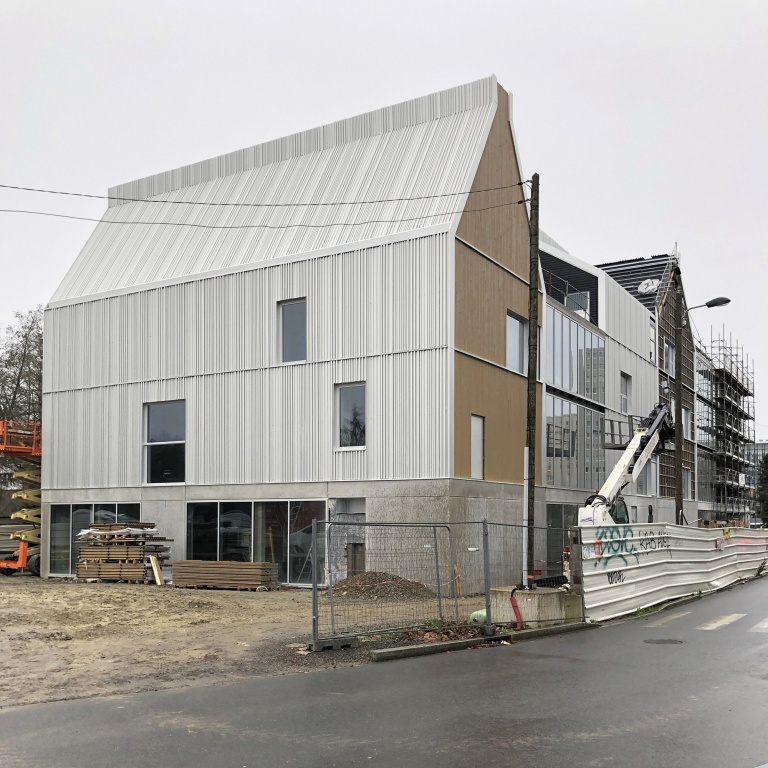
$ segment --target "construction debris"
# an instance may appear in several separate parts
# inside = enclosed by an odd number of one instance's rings
[[[436,598],[435,593],[424,584],[399,577],[385,572],[368,571],[350,577],[340,582],[333,587],[333,597],[373,599],[403,599]]]

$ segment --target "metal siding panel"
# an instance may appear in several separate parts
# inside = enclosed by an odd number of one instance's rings
[[[45,400],[46,480],[46,488],[135,486],[141,484],[143,403],[180,397],[187,400],[187,480],[188,484],[272,482],[445,477],[448,471],[448,309],[447,280],[450,237],[442,234],[291,263],[46,310],[46,329],[57,339],[70,339],[73,344],[48,356]],[[370,441],[364,452],[334,452],[334,384],[366,380]],[[308,299],[308,363],[280,366],[277,355],[277,302],[302,296]]]
[[[170,202],[236,203],[314,202],[323,204],[315,207],[283,207],[163,205],[145,201],[110,205],[102,221],[137,222],[127,226],[100,223],[55,294],[53,301],[70,299],[289,256],[438,225],[453,225],[475,171],[477,151],[496,109],[496,78],[488,79],[349,120],[118,187],[111,192],[115,196],[139,197],[154,196]],[[218,226],[267,225],[283,229],[201,229],[177,225],[194,224]],[[336,205],[343,201],[389,199],[386,203]],[[316,223],[314,228],[284,226]]]

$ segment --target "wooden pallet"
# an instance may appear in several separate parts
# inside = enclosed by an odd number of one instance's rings
[[[152,522],[133,522],[129,523],[116,523],[92,524],[88,527],[93,531],[110,532],[120,530],[124,530],[127,528],[148,530],[147,529],[156,529],[156,523]]]
[[[76,576],[80,579],[124,580],[128,581],[132,580],[141,581],[145,580],[147,576],[147,566],[143,563],[131,563],[79,562],[76,567]]]
[[[79,551],[79,558],[82,560],[106,560],[113,559],[117,560],[134,559],[143,560],[146,553],[145,547],[140,545],[106,545],[102,546],[94,545],[81,545]]]
[[[262,588],[274,588],[278,587],[277,574],[277,565],[273,563],[254,563],[227,561],[180,560],[172,563],[172,581],[176,587],[203,587],[251,590]]]

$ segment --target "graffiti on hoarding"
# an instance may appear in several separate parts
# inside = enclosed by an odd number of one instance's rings
[[[607,574],[608,584],[611,585],[616,584],[620,584],[625,582],[625,574],[621,571],[612,571]]]
[[[641,552],[649,552],[657,550],[670,548],[670,541],[669,536],[665,531],[661,530],[655,532],[652,530],[642,530],[638,532],[639,546]]]
[[[632,528],[627,526],[608,526],[598,529],[595,544],[595,551],[599,547],[599,554],[596,554],[596,560],[593,567],[597,568],[599,564],[606,569],[611,563],[615,568],[617,559],[625,566],[629,566],[633,559],[636,565],[639,561],[638,550],[632,541],[633,537]]]

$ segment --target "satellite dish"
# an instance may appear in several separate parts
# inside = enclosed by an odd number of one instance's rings
[[[638,293],[645,295],[657,292],[661,280],[655,279],[646,279],[639,285],[637,289]]]

